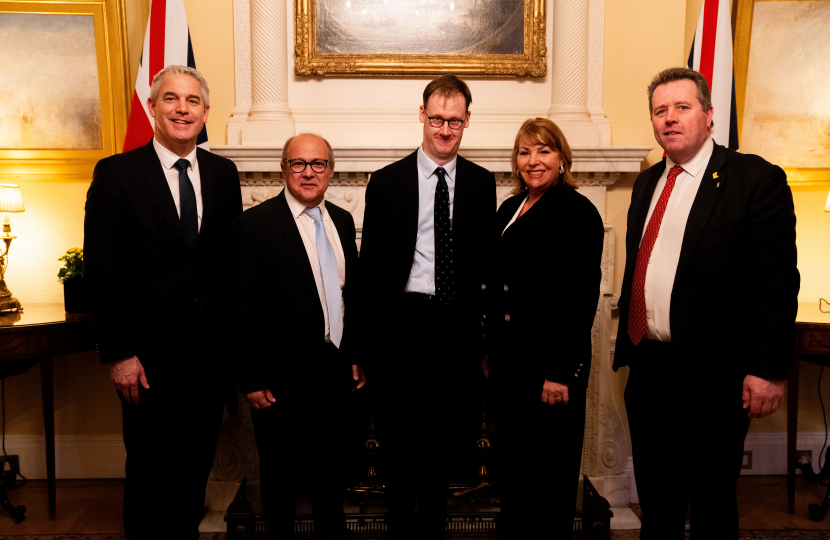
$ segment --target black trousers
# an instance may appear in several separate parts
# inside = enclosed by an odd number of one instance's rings
[[[533,395],[515,395],[507,381],[495,380],[497,412],[496,420],[497,438],[494,443],[498,453],[498,482],[501,505],[501,520],[500,531],[506,540],[540,539],[569,540],[573,537],[573,527],[578,489],[585,419],[585,389],[569,388],[569,403],[552,406],[541,401],[542,383]]]
[[[690,526],[693,537],[708,540],[734,540],[738,538],[738,512],[735,488],[741,469],[744,441],[749,425],[747,411],[742,408],[742,375],[729,373],[729,366],[724,366],[722,377],[696,383],[697,377],[690,376],[689,367],[680,366],[675,357],[672,344],[644,340],[635,350],[625,394],[625,398],[632,440],[634,473],[643,516],[641,531],[641,540],[678,540],[683,538],[687,508],[690,504]]]
[[[211,370],[183,369],[174,371],[147,373],[150,389],[139,387],[140,399],[139,404],[128,404],[121,394],[124,442],[127,453],[124,495],[124,530],[128,540],[195,540],[199,537],[198,526],[203,514],[206,486],[212,466],[223,414],[223,378]]]
[[[318,347],[309,347],[309,356],[294,361],[306,363],[301,380],[284,381],[284,388],[270,388],[278,400],[265,410],[252,410],[252,418],[260,463],[260,489],[263,511],[268,527],[269,539],[280,540],[293,538],[294,520],[297,498],[306,494],[310,495],[314,515],[315,539],[336,540],[347,537],[343,503],[343,463],[350,366],[338,365],[338,351],[332,344],[322,344]]]
[[[377,427],[381,445],[387,496],[389,540],[411,539],[426,540],[442,538],[446,527],[447,504],[450,473],[445,453],[453,438],[453,427],[458,425],[464,356],[471,357],[470,351],[463,351],[458,326],[456,311],[430,299],[406,293],[394,318],[396,333],[396,348],[378,365],[381,393]]]

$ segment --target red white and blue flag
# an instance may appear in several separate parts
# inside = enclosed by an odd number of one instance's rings
[[[730,12],[730,4],[728,0],[705,0],[701,13],[688,61],[688,67],[702,74],[708,81],[712,96],[712,103],[714,110],[714,121],[713,138],[717,142],[735,150],[739,148],[733,61],[733,55]]]
[[[153,0],[145,36],[141,59],[134,92],[123,150],[124,152],[147,144],[154,134],[154,119],[150,116],[147,104],[153,77],[167,65],[185,65],[196,69],[183,0]],[[197,140],[197,146],[208,149],[207,131],[204,126]]]

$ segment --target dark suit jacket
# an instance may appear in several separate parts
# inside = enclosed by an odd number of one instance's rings
[[[490,273],[487,280],[487,339],[494,375],[527,384],[534,400],[538,400],[545,379],[578,388],[587,387],[592,355],[591,333],[599,296],[604,229],[601,217],[592,203],[577,191],[558,184],[550,188],[531,208],[502,234],[505,227],[524,200],[525,194],[514,196],[503,203],[497,214],[492,236]]]
[[[86,201],[84,230],[85,284],[96,327],[101,362],[109,362],[137,355],[147,371],[161,371],[194,360],[205,336],[211,336],[213,350],[219,350],[223,344],[219,327],[220,315],[228,306],[224,292],[223,256],[228,244],[228,232],[232,219],[242,211],[239,177],[234,162],[201,149],[197,150],[202,191],[203,215],[195,253],[186,245],[173,198],[151,140],[148,145],[103,159],[96,165]]]
[[[377,358],[385,358],[396,346],[394,321],[390,315],[396,312],[412,267],[417,236],[419,203],[417,151],[375,172],[367,187],[360,261],[365,305],[365,330],[370,333],[365,342],[376,345],[366,352]],[[495,178],[490,172],[458,155],[453,213],[453,254],[457,288],[458,328],[466,341],[471,355],[480,356],[483,351],[481,318],[483,274],[486,260],[486,244],[495,211]]]
[[[240,391],[246,393],[269,387],[276,397],[282,394],[290,396],[314,387],[319,364],[306,360],[324,345],[325,319],[307,253],[283,191],[276,197],[246,211],[234,221],[233,236],[236,247],[232,261],[234,313],[232,324],[236,338],[235,360]],[[344,253],[346,266],[346,280],[343,292],[345,310],[343,334],[337,357],[339,365],[331,370],[348,376],[347,368],[352,364],[355,345],[359,277],[357,265],[356,232],[352,214],[327,201],[326,208],[337,230]]]
[[[687,375],[686,384],[706,384],[749,374],[768,379],[787,379],[796,334],[794,326],[800,278],[796,267],[795,218],[792,196],[784,171],[757,156],[741,154],[715,145],[688,218],[672,293],[670,316],[672,343]],[[629,298],[638,250],[647,212],[657,182],[665,167],[665,159],[640,174],[633,188],[626,240],[626,266],[620,302],[620,318],[614,365],[617,370],[637,357],[627,331]]]

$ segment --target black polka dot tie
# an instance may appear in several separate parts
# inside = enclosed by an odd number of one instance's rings
[[[436,299],[444,305],[449,305],[453,303],[455,294],[453,267],[453,257],[452,226],[450,217],[449,193],[445,177],[446,172],[441,166],[434,171],[438,178],[435,194],[434,211],[435,255],[435,269]]]

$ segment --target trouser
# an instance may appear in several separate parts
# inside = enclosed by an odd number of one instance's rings
[[[295,509],[298,496],[306,492],[310,494],[314,518],[314,539],[337,540],[347,537],[343,503],[343,463],[349,367],[337,364],[337,348],[327,343],[320,354],[310,354],[296,361],[307,362],[305,372],[315,375],[298,380],[283,382],[284,388],[270,388],[278,400],[265,410],[252,410],[252,418],[260,463],[260,491],[263,511],[268,527],[269,539],[280,540],[293,538]]]
[[[397,347],[379,366],[382,404],[378,424],[386,485],[389,540],[411,539],[426,540],[442,538],[446,527],[448,490],[450,478],[447,455],[448,448],[452,446],[453,426],[457,426],[461,395],[461,358],[471,352],[462,350],[455,310],[418,295],[406,294],[395,319]]]
[[[223,413],[223,381],[214,372],[200,373],[195,369],[147,373],[150,389],[139,388],[139,404],[128,404],[121,394],[124,442],[127,453],[124,495],[124,524],[125,534],[129,540],[172,539],[178,540],[199,539],[198,526],[204,511],[206,485],[212,466]]]
[[[749,425],[747,410],[742,408],[742,376],[728,374],[728,366],[723,366],[722,378],[712,378],[709,387],[691,384],[692,378],[677,361],[673,344],[644,340],[636,348],[625,393],[625,398],[632,440],[635,479],[643,516],[640,540],[671,540],[684,538],[687,504],[691,506],[691,533],[696,538],[711,540],[734,540],[738,538],[738,511],[735,487],[742,466],[744,441]]]

